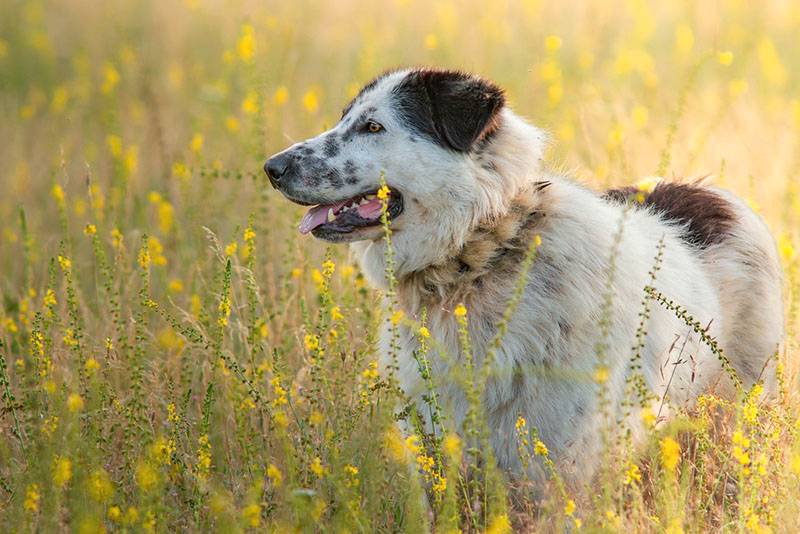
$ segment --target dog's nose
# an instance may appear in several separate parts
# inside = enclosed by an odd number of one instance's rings
[[[268,159],[264,166],[264,169],[273,186],[277,187],[277,186],[281,179],[287,172],[292,162],[292,157],[288,154],[279,154]]]

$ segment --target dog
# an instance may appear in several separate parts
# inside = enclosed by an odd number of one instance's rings
[[[387,72],[371,82],[345,107],[338,125],[318,136],[296,144],[269,158],[263,166],[273,186],[292,202],[311,207],[300,223],[300,232],[332,243],[347,243],[372,287],[387,290],[384,229],[380,221],[385,202],[376,196],[383,175],[389,191],[385,209],[391,226],[398,304],[409,318],[420,320],[424,310],[435,349],[428,355],[438,400],[455,429],[460,429],[470,407],[464,385],[447,377],[464,364],[456,308],[465,305],[474,366],[480,368],[507,307],[532,241],[539,243],[515,311],[493,359],[481,401],[498,467],[510,475],[543,479],[542,469],[531,465],[526,473],[518,453],[515,425],[520,415],[536,430],[564,479],[573,486],[590,481],[602,457],[602,426],[626,418],[638,437],[643,434],[640,413],[624,409],[626,388],[635,366],[662,418],[674,407],[688,407],[706,391],[733,397],[737,380],[745,389],[760,381],[768,392],[775,388],[775,355],[783,336],[781,271],[774,241],[764,222],[743,201],[727,191],[697,183],[660,183],[648,193],[628,187],[599,193],[547,168],[542,160],[548,136],[508,108],[503,90],[491,81],[467,73],[433,68],[411,68]],[[413,354],[420,346],[415,327],[400,322],[397,333],[398,353],[390,360],[391,325],[381,335],[382,369],[392,368],[402,388],[424,416],[426,387]],[[605,388],[606,408],[598,405],[598,390]],[[713,344],[724,349],[725,366]]]

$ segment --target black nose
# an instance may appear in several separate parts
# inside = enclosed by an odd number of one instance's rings
[[[264,169],[273,186],[277,187],[282,177],[286,174],[290,167],[293,158],[288,154],[279,154],[267,160],[264,166]]]

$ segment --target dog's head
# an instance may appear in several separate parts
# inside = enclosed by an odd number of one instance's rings
[[[264,167],[273,186],[289,199],[299,204],[313,206],[302,220],[299,231],[333,242],[375,241],[383,235],[380,218],[382,206],[376,195],[383,175],[390,190],[388,212],[396,240],[402,241],[405,234],[426,248],[450,248],[481,217],[492,213],[487,204],[496,204],[513,192],[496,175],[502,174],[491,154],[491,145],[508,120],[519,121],[515,116],[504,112],[505,101],[502,89],[487,80],[460,72],[430,69],[406,69],[385,74],[367,85],[345,108],[339,123],[327,132],[292,146],[270,158]],[[510,138],[507,150],[516,151],[514,140]],[[541,151],[540,142],[536,148],[538,157]]]

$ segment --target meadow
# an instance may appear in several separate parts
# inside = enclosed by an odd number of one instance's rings
[[[562,531],[617,532],[794,532],[800,515],[800,404],[797,393],[800,287],[800,4],[793,2],[604,0],[597,2],[386,0],[370,2],[169,0],[1,0],[0,10],[0,529],[9,532],[459,532]],[[478,72],[505,86],[511,106],[552,135],[546,162],[593,187],[647,183],[652,175],[677,179],[704,176],[742,196],[765,218],[776,238],[785,272],[786,343],[779,352],[780,392],[775,403],[762,402],[757,387],[733,401],[705,395],[695,408],[662,423],[646,408],[640,412],[649,429],[646,447],[633,449],[626,429],[609,420],[603,471],[585,492],[572,491],[563,484],[534,428],[520,418],[516,436],[522,461],[539,463],[551,480],[539,497],[524,480],[509,484],[480,453],[482,433],[400,434],[396,419],[414,420],[391,378],[377,373],[376,335],[381,322],[411,321],[397,310],[381,313],[378,293],[370,289],[344,249],[298,235],[301,210],[273,191],[261,169],[266,156],[335,124],[343,107],[362,85],[384,70],[401,65],[438,65]],[[602,373],[595,374],[598,396],[604,391]],[[431,334],[419,325],[420,340]]]

